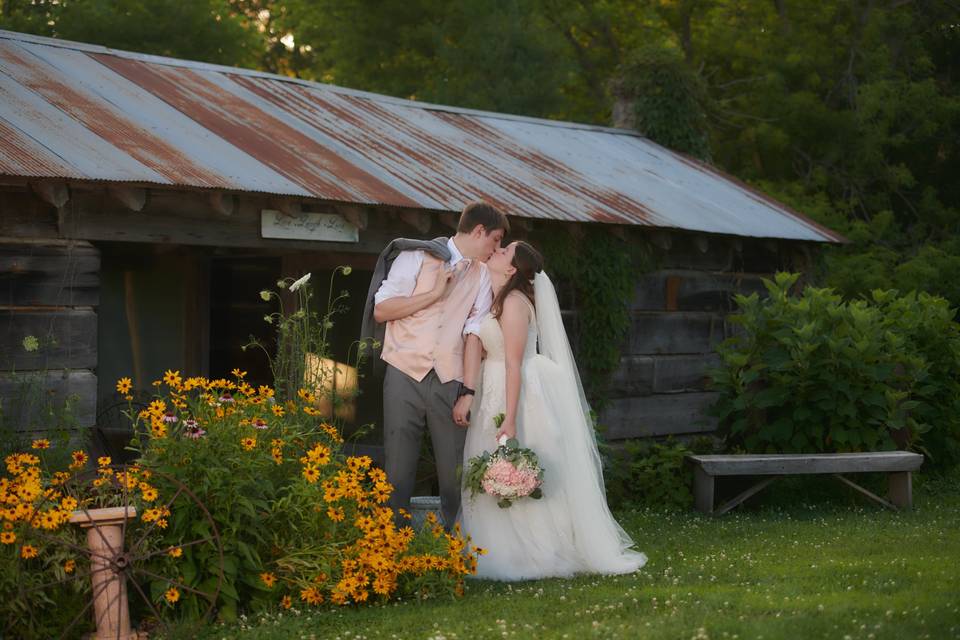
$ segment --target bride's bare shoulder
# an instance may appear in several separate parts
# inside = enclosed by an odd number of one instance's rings
[[[528,298],[521,292],[515,290],[508,293],[503,301],[503,315],[508,313],[512,316],[517,316],[529,318],[533,311],[533,307]]]

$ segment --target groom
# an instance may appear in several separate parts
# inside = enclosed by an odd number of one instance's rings
[[[510,225],[504,213],[486,202],[474,202],[463,208],[455,236],[427,241],[398,239],[391,242],[380,256],[371,286],[374,322],[386,324],[381,357],[386,364],[383,388],[385,471],[394,488],[389,504],[399,516],[399,509],[408,510],[413,490],[424,428],[429,429],[435,457],[444,527],[451,529],[460,506],[460,484],[456,473],[463,454],[466,431],[452,420],[455,405],[462,416],[469,408],[475,388],[473,377],[482,351],[477,331],[492,302],[490,278],[484,263],[499,246]]]

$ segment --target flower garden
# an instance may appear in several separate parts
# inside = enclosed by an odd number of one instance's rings
[[[464,592],[464,577],[474,571],[479,551],[455,531],[447,534],[432,518],[421,532],[404,524],[411,514],[395,514],[385,505],[392,491],[383,471],[373,466],[369,457],[344,456],[340,431],[320,417],[313,391],[300,389],[296,398],[279,402],[273,388],[248,385],[241,370],[231,379],[184,378],[170,370],[156,385],[156,399],[136,415],[138,462],[130,467],[117,467],[104,457],[93,467],[86,451],[73,451],[68,469],[48,465],[51,442],[36,440],[31,451],[8,455],[0,486],[3,526],[0,549],[0,617],[8,623],[3,637],[51,637],[72,623],[72,633],[87,630],[88,617],[73,621],[90,598],[92,566],[79,528],[69,523],[73,515],[110,506],[128,506],[135,510],[124,537],[137,540],[134,554],[143,564],[129,571],[130,591],[144,594],[146,603],[130,597],[132,616],[145,627],[201,620],[212,609],[221,620],[234,620],[242,612],[387,601],[395,598],[456,597]],[[129,393],[129,380],[121,379],[117,389]]]

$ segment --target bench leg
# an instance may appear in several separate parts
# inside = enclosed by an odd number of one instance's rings
[[[894,503],[889,501],[875,494],[861,486],[839,474],[833,474],[835,478],[844,484],[864,495],[879,504],[892,510],[896,511],[899,507]]]
[[[890,501],[900,509],[908,509],[912,508],[912,481],[911,472],[897,472],[888,474],[888,497]]]
[[[695,506],[698,511],[707,514],[712,514],[714,509],[714,498],[715,480],[713,476],[707,475],[701,467],[696,466],[694,480]]]
[[[749,498],[761,491],[780,477],[778,476],[770,476],[758,482],[749,488],[715,510],[714,515],[718,516],[724,514],[744,502]]]

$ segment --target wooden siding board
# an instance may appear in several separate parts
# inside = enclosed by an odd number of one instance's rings
[[[0,239],[0,304],[7,306],[96,306],[99,301],[99,274],[100,262],[98,250],[86,243],[72,245],[61,244],[20,243]]]
[[[265,239],[261,237],[260,207],[249,203],[243,204],[233,216],[194,213],[187,210],[175,213],[175,202],[167,202],[163,208],[154,205],[148,209],[136,213],[111,207],[101,208],[87,204],[80,206],[76,214],[71,214],[69,226],[74,237],[86,240],[248,248],[303,249],[318,251],[345,251],[377,254],[393,238],[404,234],[373,226],[362,232],[358,243],[348,243]]]
[[[693,393],[661,394],[637,398],[614,399],[609,401],[600,418],[600,423],[605,429],[604,436],[610,440],[707,432],[716,430],[716,421],[707,415],[707,410],[716,400],[718,394],[707,392]]]
[[[36,307],[25,309],[0,309],[0,324],[6,336],[0,343],[0,359],[6,370],[42,370],[67,368],[74,369],[94,369],[97,363],[97,314],[90,308],[43,310]],[[40,341],[40,348],[35,351],[26,351],[22,341],[28,336],[34,336]]]
[[[706,390],[708,383],[707,369],[720,365],[719,355],[711,353],[702,355],[686,356],[667,356],[655,358],[653,389],[654,393],[671,393],[687,391],[701,391]]]
[[[42,372],[8,373],[0,374],[0,398],[4,398],[4,418],[16,425],[18,431],[43,432],[51,427],[45,420],[46,408],[51,407],[59,411],[69,397],[72,401],[72,414],[80,427],[90,427],[96,423],[97,395],[97,377],[91,370],[55,370]]]
[[[628,353],[632,355],[680,354],[708,353],[713,351],[716,345],[728,335],[729,329],[723,316],[717,314],[685,312],[667,313],[635,312],[627,346]]]
[[[634,310],[643,311],[705,311],[728,312],[735,310],[734,296],[739,293],[750,294],[755,292],[762,295],[766,292],[761,280],[762,276],[755,274],[702,272],[694,271],[668,270],[650,273],[639,278],[635,288],[634,298],[631,305]],[[670,284],[673,284],[672,298],[670,294]],[[675,306],[670,309],[671,301]]]

